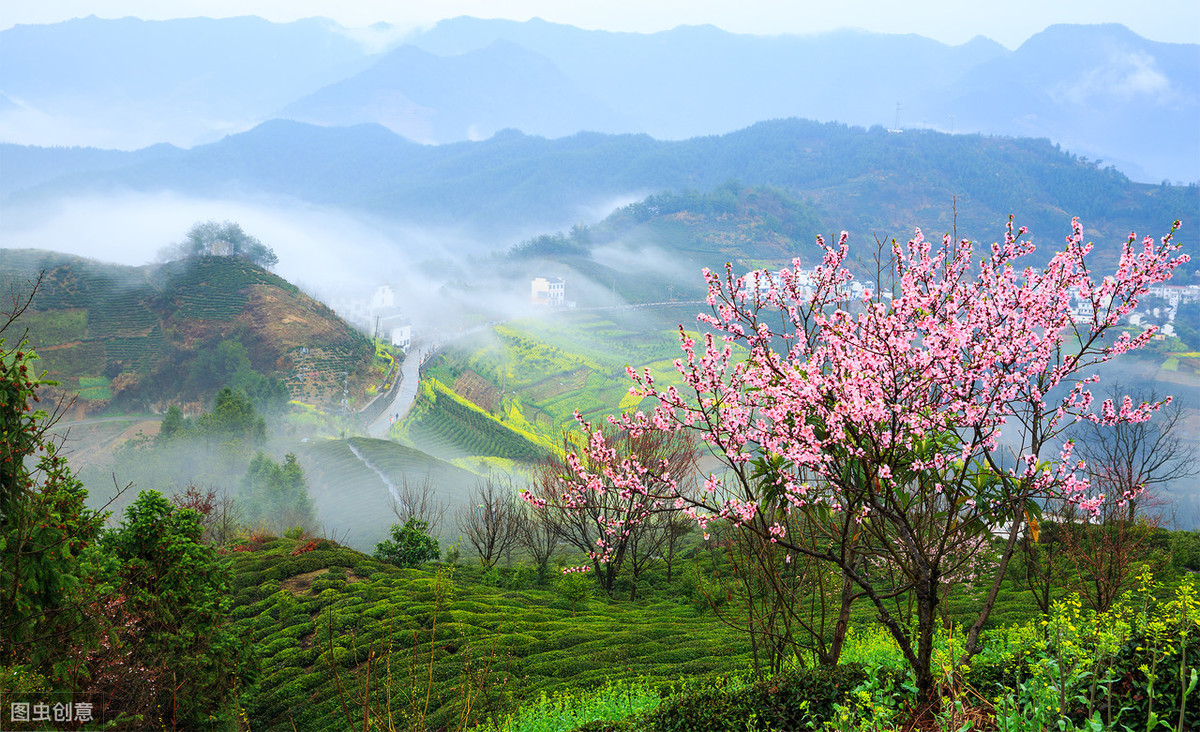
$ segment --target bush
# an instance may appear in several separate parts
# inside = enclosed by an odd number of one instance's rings
[[[646,715],[646,728],[676,732],[710,732],[754,730],[802,729],[813,723],[818,725],[833,715],[834,705],[843,702],[853,688],[866,679],[866,673],[860,665],[852,664],[833,668],[797,669],[738,689],[716,686],[675,697]]]
[[[391,528],[392,539],[377,544],[374,554],[374,558],[402,567],[410,567],[438,559],[439,553],[437,541],[428,534],[428,522],[414,517],[407,520],[403,526],[393,524]]]

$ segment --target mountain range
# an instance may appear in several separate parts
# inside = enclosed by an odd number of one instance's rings
[[[151,21],[90,18],[40,26],[19,26],[0,32],[0,139],[13,143],[138,148],[161,142],[185,145],[208,142],[276,117],[327,125],[378,124],[424,145],[487,138],[510,127],[531,135],[559,137],[581,132],[645,133],[664,140],[728,133],[763,120],[798,117],[869,127],[1045,137],[1078,155],[1101,160],[1144,182],[1200,180],[1200,46],[1151,42],[1118,25],[1053,25],[1011,51],[982,36],[953,47],[920,36],[876,34],[849,30],[802,36],[740,36],[709,26],[685,26],[651,35],[592,31],[535,20],[523,22],[466,18],[446,20],[383,51],[357,41],[350,31],[322,18],[277,25],[257,18]]]
[[[1173,220],[1200,221],[1200,187],[1135,184],[1120,172],[1077,157],[1044,140],[914,131],[898,132],[792,119],[764,122],[726,135],[662,142],[648,136],[584,133],[551,140],[506,130],[484,141],[428,146],[416,144],[378,125],[323,127],[281,120],[186,151],[168,146],[128,153],[0,146],[12,192],[2,202],[9,211],[36,210],[38,201],[125,191],[168,191],[215,200],[242,200],[261,196],[340,208],[392,221],[469,231],[484,251],[503,249],[519,241],[523,232],[552,230],[598,220],[617,206],[661,191],[710,190],[729,182],[771,186],[815,205],[826,234],[845,228],[858,240],[907,235],[916,226],[983,239],[998,236],[1010,213],[1044,242],[1053,242],[1069,230],[1070,216],[1080,216],[1098,241],[1110,247],[1132,231],[1162,235]],[[10,246],[35,246],[13,231]],[[44,180],[51,167],[61,175]]]

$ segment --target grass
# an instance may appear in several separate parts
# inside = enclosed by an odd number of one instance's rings
[[[476,732],[568,732],[588,722],[601,721],[618,721],[658,707],[663,699],[656,686],[639,681],[632,683],[610,683],[597,691],[589,693],[562,692],[548,695],[543,692],[536,700],[522,706],[519,712],[496,722],[483,724],[475,728]]]

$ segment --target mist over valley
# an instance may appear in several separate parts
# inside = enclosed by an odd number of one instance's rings
[[[561,729],[741,729],[756,718],[773,730],[851,719],[863,729],[874,676],[908,680],[877,707],[913,729],[972,719],[1096,730],[1143,724],[1153,707],[1183,729],[1200,718],[1184,680],[1198,633],[1176,610],[1200,568],[1200,45],[1145,38],[1100,12],[1048,24],[1009,48],[979,30],[957,45],[906,32],[735,33],[705,24],[642,32],[570,25],[511,12],[509,18],[452,17],[352,27],[330,18],[81,18],[0,26],[0,446],[0,591],[7,647],[0,649],[0,690],[20,701],[68,700],[122,730],[156,719],[175,729],[385,729],[533,732],[537,720],[597,706]],[[1072,707],[1025,699],[1048,678],[1047,622],[1089,654],[1058,680],[1076,690]],[[954,711],[944,695],[969,685],[982,699]],[[1185,651],[1162,646],[1145,627],[1184,637]],[[1101,694],[1084,667],[1120,672]],[[1138,670],[1151,662],[1175,675],[1158,685]],[[951,671],[935,683],[934,645]],[[13,705],[0,720],[32,729]]]

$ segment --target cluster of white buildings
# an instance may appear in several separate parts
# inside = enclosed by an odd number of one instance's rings
[[[330,306],[340,317],[377,337],[385,339],[393,345],[407,350],[412,342],[412,322],[395,303],[395,293],[389,285],[381,285],[367,298],[344,297],[331,301]]]
[[[1156,298],[1165,302],[1165,312],[1161,312],[1161,308],[1154,308],[1154,315],[1168,321],[1163,330],[1168,336],[1173,329],[1170,325],[1175,319],[1180,305],[1200,301],[1200,285],[1170,285],[1160,284],[1150,288],[1147,294],[1151,298]],[[1091,322],[1094,315],[1094,309],[1091,301],[1080,296],[1077,288],[1070,288],[1069,293],[1072,318],[1077,322]],[[1131,320],[1135,325],[1140,318],[1135,314]]]
[[[773,288],[781,294],[784,290],[784,279],[779,272],[767,270],[752,270],[743,277],[743,292],[748,296],[756,293],[760,296],[764,296]],[[840,292],[838,300],[861,300],[866,292],[876,293],[875,282],[867,280],[852,280],[844,291]],[[796,288],[801,300],[810,299],[815,292],[815,283],[809,272],[801,271],[793,275],[792,282]],[[890,293],[883,293],[883,297],[890,297]]]

